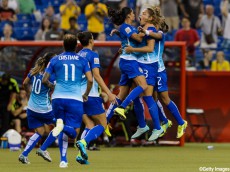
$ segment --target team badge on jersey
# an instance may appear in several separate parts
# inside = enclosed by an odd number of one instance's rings
[[[99,58],[94,58],[94,64],[99,64]]]
[[[125,28],[126,33],[129,34],[131,31],[130,27],[126,27],[128,28]]]

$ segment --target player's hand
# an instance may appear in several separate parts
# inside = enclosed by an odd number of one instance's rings
[[[88,101],[88,95],[84,94],[82,97],[84,102]]]
[[[139,32],[145,33],[145,29],[143,27],[139,26],[138,29]]]
[[[113,104],[118,104],[118,103],[116,99],[116,95],[111,93],[111,94],[108,95],[108,97],[109,101]]]
[[[133,47],[129,45],[126,45],[125,50],[126,53],[132,53],[133,51]]]
[[[117,29],[113,29],[110,34],[110,36],[112,36],[117,33],[119,33],[119,31]]]

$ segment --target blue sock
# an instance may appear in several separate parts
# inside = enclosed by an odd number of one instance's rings
[[[133,100],[134,106],[134,111],[136,115],[139,127],[142,128],[144,128],[146,125],[144,111],[144,106],[142,101],[141,98],[137,97],[137,98]]]
[[[36,143],[40,140],[42,136],[38,133],[34,133],[36,134],[32,134],[34,135],[30,137],[29,141],[26,146],[26,147],[23,152],[22,154],[25,156],[29,156],[28,155],[33,148],[35,147]]]
[[[164,124],[168,123],[168,120],[166,116],[162,105],[160,101],[159,100],[157,101],[158,113],[160,121],[164,123]]]
[[[153,125],[154,129],[160,130],[161,129],[160,122],[158,114],[158,109],[157,105],[152,96],[144,96],[143,98],[147,105],[149,110],[149,112],[151,116],[153,121]]]
[[[74,128],[70,126],[64,125],[63,132],[69,136],[70,138],[75,139],[77,135],[77,134]]]
[[[133,89],[122,103],[120,106],[121,107],[125,109],[132,101],[136,98],[144,91],[142,87],[141,86],[137,86],[137,87]]]
[[[88,133],[90,129],[89,128],[85,128],[81,135],[81,139],[84,139],[85,137]]]
[[[52,131],[51,131],[45,141],[40,148],[43,152],[44,151],[55,141],[57,137],[53,136],[52,132],[53,133]]]
[[[116,98],[117,102],[118,102],[118,105],[116,104],[113,104],[111,103],[106,113],[107,121],[108,124],[109,122],[112,117],[114,113],[114,109],[118,107],[118,106],[119,105],[123,102],[118,98]]]
[[[87,146],[90,142],[91,141],[96,139],[103,133],[104,129],[105,128],[101,125],[96,125],[96,126],[89,130],[88,134],[84,137],[86,138],[84,138],[87,144]]]
[[[58,137],[59,149],[61,157],[61,161],[63,161],[67,162],[67,155],[68,141],[68,137],[65,133],[61,132]]]
[[[167,107],[172,114],[176,120],[178,124],[179,125],[183,125],[184,123],[184,122],[176,105],[173,101],[169,101],[171,102],[167,105]]]

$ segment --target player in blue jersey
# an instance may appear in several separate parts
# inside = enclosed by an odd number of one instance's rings
[[[110,119],[113,113],[114,109],[116,108],[115,112],[119,115],[124,119],[126,119],[126,117],[124,113],[124,110],[132,100],[139,96],[142,92],[147,89],[147,85],[142,69],[139,67],[135,53],[125,53],[124,48],[128,45],[135,46],[137,43],[142,41],[143,34],[142,33],[138,34],[136,28],[131,25],[134,20],[135,20],[135,16],[132,9],[128,7],[124,7],[121,11],[116,11],[110,8],[109,11],[109,15],[111,19],[111,20],[115,25],[120,26],[119,31],[119,35],[121,39],[122,51],[120,58],[119,66],[121,71],[121,77],[119,85],[120,85],[120,92],[118,96],[121,100],[117,101],[120,105],[118,109],[117,106],[113,104],[112,103],[109,109],[108,120]],[[127,97],[126,96],[127,95],[129,91],[130,85],[132,83],[132,79],[134,81],[137,86],[137,87],[133,89]],[[126,97],[126,98],[121,104],[121,101]]]
[[[158,109],[157,105],[152,96],[153,94],[154,87],[156,84],[157,78],[158,62],[157,45],[153,43],[155,43],[154,39],[148,36],[145,36],[140,44],[135,47],[129,46],[128,45],[125,49],[127,53],[131,53],[138,52],[136,54],[138,58],[137,60],[145,75],[147,81],[148,87],[144,94],[143,99],[146,103],[153,121],[153,127],[154,127],[151,135],[148,140],[153,141],[157,139],[164,131],[160,124],[158,113]],[[140,17],[140,24],[145,28],[150,31],[152,32],[156,32],[156,28],[155,27],[158,23],[160,19],[156,12],[151,8],[146,8],[142,13]],[[145,120],[144,119],[144,112],[142,104],[140,98],[136,98],[135,100],[134,98],[134,107],[135,113],[137,116],[138,123],[138,127],[137,131],[131,138],[133,139],[138,137],[149,130],[149,128],[146,124]]]
[[[88,98],[88,95],[91,89],[93,81],[92,75],[90,70],[88,61],[84,58],[80,56],[75,52],[77,43],[77,38],[75,35],[65,34],[63,42],[65,52],[58,55],[53,58],[48,65],[42,81],[46,85],[51,88],[54,88],[54,91],[52,95],[52,103],[53,111],[57,120],[56,126],[49,135],[45,142],[37,152],[43,157],[43,153],[51,143],[52,144],[59,135],[59,145],[61,157],[61,161],[59,167],[64,168],[68,167],[68,161],[67,163],[66,153],[68,145],[68,137],[75,139],[80,130],[80,126],[82,121],[83,109],[83,99],[85,102]],[[85,92],[82,97],[81,90],[82,75],[85,75],[87,79],[87,86]],[[55,89],[53,84],[49,82],[49,77],[54,74],[56,79]]]
[[[78,38],[83,48],[78,54],[82,57],[88,60],[91,68],[94,80],[92,89],[91,90],[89,94],[88,99],[83,105],[84,105],[84,110],[85,114],[83,116],[83,122],[85,123],[86,127],[84,131],[83,132],[82,139],[78,141],[76,145],[80,149],[80,153],[77,155],[76,159],[79,163],[84,164],[88,163],[87,160],[86,148],[89,143],[97,138],[102,134],[104,130],[107,125],[107,122],[104,108],[103,107],[103,101],[99,93],[99,86],[108,96],[110,102],[114,104],[116,103],[116,95],[112,94],[108,87],[107,87],[100,74],[100,63],[98,54],[96,52],[92,51],[94,45],[94,41],[93,36],[90,32],[81,32],[79,33],[78,34]],[[86,80],[84,76],[83,75],[82,88],[82,92],[85,92],[86,88]],[[95,124],[95,125],[92,129],[87,128],[88,125],[92,123],[92,120]]]
[[[165,68],[163,58],[163,54],[165,38],[164,32],[165,34],[168,30],[168,27],[163,16],[160,21],[161,21],[159,26],[157,26],[159,29],[158,33],[152,32],[149,31],[142,28],[138,29],[147,35],[152,37],[157,40],[156,41],[156,51],[158,54],[159,59],[158,62],[158,72],[157,77],[158,81],[157,82],[156,90],[159,94],[160,95],[163,102],[176,120],[178,124],[177,134],[177,138],[178,138],[182,137],[184,133],[187,126],[187,121],[183,120],[177,107],[175,103],[170,99],[168,94],[167,77],[166,69]],[[171,121],[166,118],[163,108],[160,102],[157,97],[157,94],[154,94],[155,99],[157,102],[159,115],[160,119],[163,123],[163,126],[164,132],[161,136],[165,133],[168,127],[171,127],[172,123]],[[156,7],[155,10],[159,10]]]
[[[38,58],[38,59],[35,64],[35,67],[31,69],[30,73],[28,75],[25,80],[24,79],[23,85],[28,95],[30,95],[29,101],[28,104],[27,113],[28,125],[30,129],[35,129],[35,133],[30,139],[21,155],[19,157],[19,161],[23,163],[23,164],[27,164],[31,163],[28,160],[27,156],[44,134],[45,130],[44,124],[49,124],[53,123],[54,115],[52,111],[52,108],[49,95],[50,89],[42,83],[42,79],[47,65],[50,60],[55,54],[51,53],[47,53],[42,57]],[[44,154],[47,160],[50,162],[52,161],[47,151],[45,151]],[[50,82],[52,83],[54,82],[54,78],[50,78]],[[30,88],[31,83],[32,85],[32,91]]]

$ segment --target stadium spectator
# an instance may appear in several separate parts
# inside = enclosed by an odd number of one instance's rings
[[[51,24],[53,21],[53,19],[60,19],[60,15],[59,14],[55,14],[54,7],[50,5],[50,6],[47,7],[44,14],[43,15],[43,19],[46,18],[48,18],[50,21]]]
[[[195,61],[195,55],[194,57],[195,50],[195,46],[196,48],[199,44],[199,38],[198,34],[196,30],[191,28],[190,25],[191,24],[189,20],[189,19],[184,17],[182,20],[182,29],[178,30],[176,33],[175,37],[175,41],[184,41],[186,42],[187,52],[187,57],[191,59],[194,65]]]
[[[45,34],[45,40],[61,40],[63,35],[63,31],[59,28],[59,24],[60,24],[58,19],[54,19],[50,30]]]
[[[64,30],[64,34],[70,34],[77,35],[80,31],[77,26],[76,23],[77,19],[74,17],[73,17],[69,18],[69,20],[70,28],[68,30]]]
[[[184,17],[186,17],[190,19],[191,25],[192,28],[196,28],[196,25],[199,15],[204,13],[203,7],[204,8],[203,4],[203,0],[182,0],[181,5],[181,11]]]
[[[92,0],[92,3],[88,4],[85,9],[85,14],[88,21],[88,31],[90,31],[93,35],[94,39],[96,40],[99,34],[99,33],[104,32],[104,18],[107,17],[108,14],[108,10],[105,4],[99,2],[99,0]]]
[[[36,9],[36,7],[34,1],[35,0],[18,0],[20,13],[25,14],[33,14]]]
[[[2,38],[1,36],[1,41],[13,41],[16,40],[12,37],[13,29],[12,31],[12,26],[9,24],[5,24],[3,30],[3,34],[4,34]]]
[[[60,9],[59,9],[61,17],[61,29],[66,30],[68,30],[70,27],[69,22],[69,18],[72,17],[78,18],[78,16],[79,16],[81,12],[80,8],[76,3],[74,0],[66,0],[66,3],[60,6]]]
[[[169,31],[174,30],[179,28],[179,21],[178,10],[178,6],[180,6],[180,0],[161,0],[161,4],[162,14],[163,14],[165,18],[165,22],[167,23],[169,27]]]
[[[198,64],[197,68],[203,70],[210,70],[211,68],[212,61],[213,55],[213,51],[208,49],[205,49],[203,50],[204,58],[198,62]]]
[[[35,36],[35,40],[45,40],[45,36],[47,32],[51,29],[51,24],[49,19],[47,18],[43,18],[42,22],[41,23],[41,27],[37,32]]]
[[[217,48],[217,45],[218,37],[217,33],[221,31],[221,26],[220,21],[218,17],[214,15],[214,9],[212,5],[207,5],[205,9],[206,13],[203,17],[203,15],[200,15],[198,20],[197,23],[197,27],[201,27],[202,32],[201,43],[201,48]]]
[[[223,51],[218,51],[216,55],[216,60],[212,61],[211,67],[211,71],[230,71],[230,65],[228,61],[226,59],[225,61],[225,56]]]
[[[0,20],[3,21],[8,21],[13,22],[17,20],[17,18],[15,14],[15,11],[12,9],[8,7],[8,0],[2,0],[2,6],[0,8]]]
[[[22,129],[22,127],[24,127],[28,128],[27,121],[27,116],[26,111],[28,103],[28,100],[27,95],[25,90],[21,88],[19,93],[16,97],[16,99],[12,107],[11,112],[12,123],[13,123],[17,132],[21,133]]]
[[[16,98],[16,94],[20,92],[19,91],[18,85],[16,80],[12,78],[11,77],[9,74],[5,73],[0,77],[0,115],[1,123],[0,136],[4,133],[9,129],[10,119],[10,112],[13,105],[13,103]]]
[[[228,7],[229,7],[229,3],[228,0],[224,0],[223,7],[222,5],[221,11],[223,15],[223,17],[225,20],[224,25],[224,29],[223,36],[224,40],[222,44],[222,48],[226,49],[230,48],[230,34],[229,30],[230,26],[230,15]]]
[[[9,8],[13,9],[17,14],[19,11],[18,1],[16,0],[8,0],[8,8]],[[1,4],[2,2],[2,0],[1,0]]]
[[[160,0],[137,0],[136,3],[136,10],[135,14],[136,12],[137,21],[139,21],[139,16],[143,10],[147,7],[152,6],[160,6]]]

